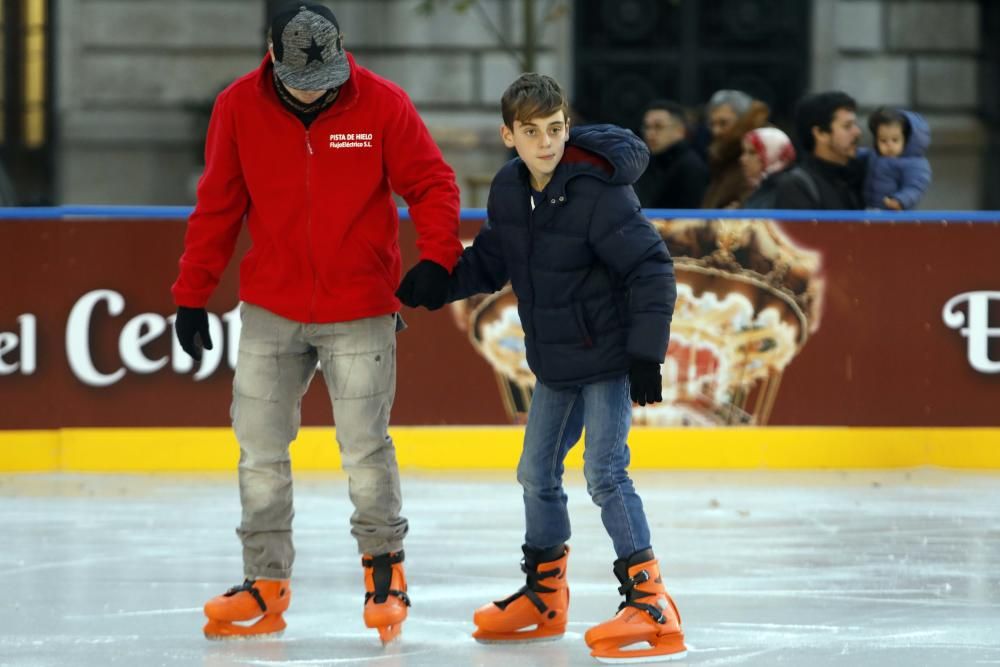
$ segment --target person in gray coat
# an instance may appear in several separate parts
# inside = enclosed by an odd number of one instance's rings
[[[915,207],[931,182],[932,169],[924,154],[930,143],[930,129],[925,119],[919,114],[904,110],[887,109],[883,107],[878,109],[869,116],[868,124],[874,139],[875,150],[863,153],[868,162],[864,193],[866,207],[894,210],[907,210]]]

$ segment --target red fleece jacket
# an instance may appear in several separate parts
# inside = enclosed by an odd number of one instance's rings
[[[208,130],[204,172],[198,186],[196,207],[189,218],[179,276],[171,291],[178,306],[204,307],[232,256],[244,219],[253,242],[240,267],[240,299],[301,323],[346,321],[396,312],[401,305],[394,295],[401,276],[397,207],[391,194],[394,190],[407,202],[417,233],[420,258],[433,260],[451,271],[463,249],[458,238],[459,194],[452,169],[446,164],[408,96],[398,86],[357,65],[350,55],[351,75],[333,106],[322,113],[307,131],[301,121],[282,105],[273,87],[271,59],[227,87],[216,100]]]

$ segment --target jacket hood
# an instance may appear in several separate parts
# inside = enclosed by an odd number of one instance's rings
[[[908,110],[898,110],[906,116],[910,124],[911,132],[901,157],[925,157],[926,151],[930,145],[931,141],[930,130],[929,125],[922,115]]]
[[[608,124],[597,124],[572,128],[562,163],[571,169],[571,173],[590,173],[612,184],[619,185],[630,185],[635,183],[645,170],[649,161],[649,151],[645,143],[630,130]]]

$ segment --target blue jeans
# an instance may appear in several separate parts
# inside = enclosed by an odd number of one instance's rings
[[[585,426],[584,473],[591,498],[600,508],[603,523],[612,540],[617,557],[622,559],[650,546],[650,532],[640,499],[627,472],[630,456],[626,440],[631,422],[631,405],[628,376],[623,375],[609,380],[557,391],[537,381],[532,398],[517,475],[523,490],[526,519],[526,545],[543,550],[567,542],[571,535],[566,496],[562,483],[565,456],[579,439]]]

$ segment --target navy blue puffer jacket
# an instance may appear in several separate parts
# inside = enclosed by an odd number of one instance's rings
[[[626,374],[632,360],[664,361],[676,293],[673,262],[659,234],[643,215],[632,185],[648,164],[648,148],[632,132],[609,124],[573,128],[563,156],[544,192],[544,200],[532,210],[528,168],[519,157],[504,165],[494,179],[489,193],[488,218],[472,245],[465,250],[452,274],[449,301],[499,290],[509,279],[518,301],[519,316],[525,333],[528,366],[540,381],[553,388],[570,387]]]

